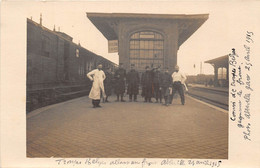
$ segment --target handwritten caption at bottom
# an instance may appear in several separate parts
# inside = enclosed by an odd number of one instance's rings
[[[189,160],[179,159],[156,159],[156,161],[152,159],[145,159],[147,158],[133,160],[125,159],[109,159],[93,158],[89,158],[81,160],[75,159],[67,159],[64,158],[55,160],[55,161],[58,166],[80,167],[84,166],[88,167],[92,166],[99,167],[111,167],[109,166],[124,168],[130,167],[141,168],[150,167],[161,166],[159,167],[168,166],[174,167],[177,166],[196,166],[201,165],[209,167],[220,167],[222,162],[223,161],[203,160],[195,160],[187,159]]]

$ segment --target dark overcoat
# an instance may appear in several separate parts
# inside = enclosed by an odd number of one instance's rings
[[[169,96],[170,92],[169,94],[169,87],[172,87],[172,78],[170,74],[168,73],[163,73],[161,79],[160,86],[162,89],[162,95],[167,96]]]
[[[137,71],[133,70],[131,70],[131,71],[127,73],[127,85],[128,83],[127,92],[128,94],[132,94],[137,95],[139,91],[139,84],[140,80],[139,79],[139,75]]]
[[[104,81],[104,85],[106,96],[110,96],[112,94],[113,82],[113,77],[112,73],[106,71],[105,74],[106,77]]]
[[[118,94],[123,94],[125,91],[125,82],[126,74],[126,70],[122,68],[120,68],[116,70],[115,73],[115,77],[114,75],[115,81],[115,93]]]
[[[151,98],[153,94],[152,92],[153,80],[152,75],[153,77],[152,71],[145,71],[142,75],[141,84],[142,82],[142,96],[147,98]]]

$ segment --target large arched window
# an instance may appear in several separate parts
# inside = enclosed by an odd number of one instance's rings
[[[143,31],[132,34],[130,38],[130,64],[135,64],[135,66],[136,70],[140,71],[144,71],[146,66],[154,67],[158,67],[159,65],[162,69],[164,66],[164,53],[163,55],[164,47],[164,40],[162,35],[158,33],[151,31]]]

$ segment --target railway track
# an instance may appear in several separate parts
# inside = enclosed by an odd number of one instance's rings
[[[189,95],[194,98],[198,99],[202,101],[218,107],[223,109],[228,110],[228,91],[212,89],[199,87],[190,87],[189,90],[188,95]]]

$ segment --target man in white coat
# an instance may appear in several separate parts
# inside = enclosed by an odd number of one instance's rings
[[[98,104],[100,104],[101,94],[102,92],[102,96],[105,97],[105,93],[103,81],[104,81],[106,77],[104,72],[102,70],[102,66],[100,63],[97,67],[97,69],[95,69],[88,73],[87,76],[93,83],[92,82],[92,87],[88,97],[92,99],[93,108],[100,107],[102,107]]]

